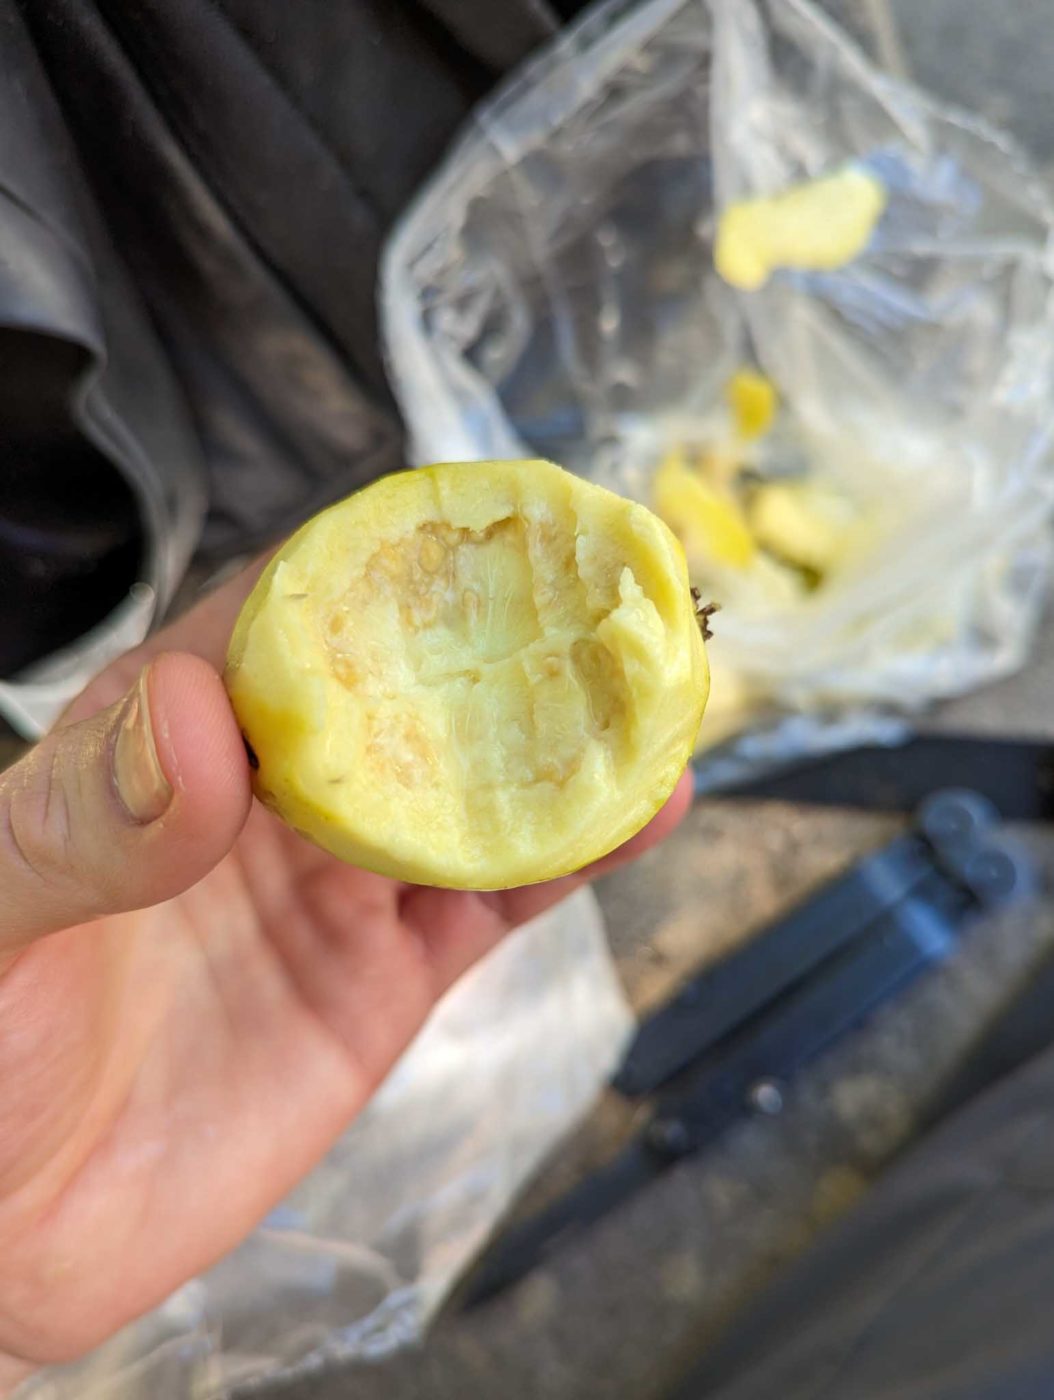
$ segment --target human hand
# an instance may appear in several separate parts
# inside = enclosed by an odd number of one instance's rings
[[[307,843],[251,799],[248,766],[238,727],[218,674],[234,618],[257,573],[251,569],[166,631],[114,665],[85,692],[60,727],[0,779],[0,1392],[28,1368],[80,1355],[225,1253],[307,1172],[359,1112],[449,985],[512,928],[539,913],[590,877],[635,856],[665,835],[688,808],[686,780],[645,831],[589,871],[544,885],[496,893],[466,893],[405,885],[344,865]]]

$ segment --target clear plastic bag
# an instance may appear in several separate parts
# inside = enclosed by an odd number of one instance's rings
[[[664,442],[707,424],[735,368],[755,361],[777,385],[792,432],[816,468],[883,515],[875,541],[815,591],[766,609],[724,598],[715,641],[715,724],[726,674],[742,700],[728,731],[740,737],[709,766],[714,782],[812,750],[904,734],[898,716],[1014,669],[1025,657],[1044,594],[1050,551],[1054,353],[1050,199],[1024,157],[995,129],[879,72],[835,25],[805,0],[612,0],[547,52],[487,107],[403,222],[386,257],[382,302],[394,383],[412,430],[415,460],[541,454],[647,501]],[[758,292],[733,291],[713,270],[716,218],[730,202],[774,193],[853,163],[876,174],[889,201],[866,251],[837,272],[780,271]]]
[[[368,1108],[323,1162],[240,1248],[82,1362],[40,1373],[17,1390],[18,1400],[212,1400],[269,1376],[303,1372],[336,1360],[368,1360],[420,1339],[428,1321],[542,1157],[585,1113],[617,1064],[632,1029],[632,1019],[615,975],[595,897],[586,889],[517,932],[452,988]]]
[[[976,684],[1020,663],[1036,619],[1049,560],[1054,327],[1048,198],[1018,153],[993,130],[883,76],[806,0],[611,0],[566,34],[490,101],[396,232],[386,259],[382,301],[392,371],[419,461],[541,453],[645,500],[664,434],[709,419],[733,370],[754,357],[777,383],[801,441],[855,486],[904,504],[894,532],[849,575],[776,618],[723,611],[714,658],[747,674],[759,700],[748,733],[709,766],[714,783],[806,750],[904,732],[896,712]],[[215,1397],[274,1372],[311,1368],[333,1358],[366,1359],[415,1339],[540,1157],[582,1114],[618,1059],[630,1029],[592,897],[584,893],[512,939],[453,990],[369,1110],[322,1165],[240,1250],[79,1365],[49,1371],[21,1388],[23,1400],[124,1400]],[[889,208],[865,254],[837,273],[782,273],[751,295],[732,291],[713,272],[715,213],[729,201],[820,174],[849,160],[868,162],[890,190]]]

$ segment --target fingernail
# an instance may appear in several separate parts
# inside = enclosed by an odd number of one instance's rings
[[[119,720],[113,752],[113,772],[115,788],[124,806],[135,821],[145,824],[158,819],[168,807],[173,797],[173,789],[162,769],[153,735],[147,687],[148,667],[141,674]]]

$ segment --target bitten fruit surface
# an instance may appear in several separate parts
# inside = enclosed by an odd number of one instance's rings
[[[596,860],[635,834],[662,807],[691,754],[708,693],[708,666],[681,547],[667,526],[645,508],[541,461],[445,464],[385,477],[314,517],[280,548],[240,614],[229,649],[226,683],[255,767],[256,795],[288,823],[342,860],[408,882],[469,889],[496,889],[551,879]]]

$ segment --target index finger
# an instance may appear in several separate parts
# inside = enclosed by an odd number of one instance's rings
[[[116,660],[93,680],[61,717],[60,726],[90,717],[114,703],[126,693],[148,660],[162,652],[179,651],[199,656],[221,672],[229,641],[238,613],[273,553],[268,551],[227,580],[180,617]]]

